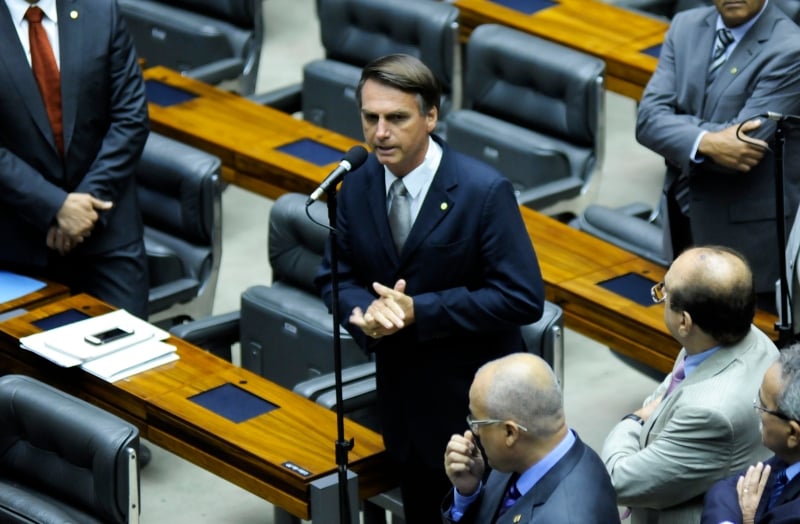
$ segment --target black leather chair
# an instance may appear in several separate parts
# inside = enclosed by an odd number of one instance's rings
[[[326,55],[325,59],[313,61],[304,66],[302,83],[256,96],[257,101],[289,113],[301,111],[305,120],[359,140],[363,138],[361,122],[355,99],[355,91],[363,67],[373,59],[390,53],[406,53],[419,58],[433,71],[443,88],[442,114],[446,114],[452,106],[458,106],[460,83],[460,58],[458,42],[458,9],[446,2],[434,2],[430,0],[318,0],[318,9],[322,41]]]
[[[540,210],[558,202],[577,197],[587,190],[602,162],[605,64],[602,60],[520,31],[496,24],[486,24],[477,27],[468,39],[465,65],[464,108],[449,113],[446,118],[448,143],[454,148],[477,157],[494,166],[513,182],[520,204]]]
[[[231,313],[197,320],[172,328],[173,333],[230,360],[231,345],[239,341],[242,366],[289,389],[299,382],[333,371],[333,320],[324,303],[317,293],[313,281],[321,261],[328,232],[325,228],[313,223],[306,214],[306,195],[287,192],[275,201],[270,212],[268,242],[269,256],[273,279],[272,285],[255,285],[245,290],[241,297],[241,310]],[[370,357],[361,349],[344,329],[340,328],[343,366],[348,367],[369,361]],[[328,223],[326,206],[320,201],[307,209],[313,218],[324,225]]]
[[[137,169],[137,189],[145,227],[145,240],[150,276],[149,317],[154,323],[170,319],[176,321],[207,316],[211,313],[217,282],[221,257],[221,232],[220,159],[213,155],[155,133],[150,133]]]
[[[263,39],[262,0],[119,0],[120,7],[133,38],[138,55],[144,59],[146,67],[162,65],[181,72],[186,75],[212,84],[218,84],[226,80],[239,80],[239,93],[247,95],[255,91]]]
[[[139,482],[137,460],[139,433],[137,428],[113,415],[30,377],[18,375],[0,376],[0,522],[7,523],[67,524],[134,523],[139,521]]]

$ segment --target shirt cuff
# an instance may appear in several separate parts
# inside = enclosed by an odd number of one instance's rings
[[[707,132],[706,130],[702,130],[697,137],[693,145],[690,156],[690,160],[695,163],[701,163],[706,159],[702,154],[698,154],[699,145],[703,137]]]
[[[450,516],[451,520],[458,522],[466,512],[469,506],[478,499],[483,487],[481,482],[473,494],[469,496],[461,495],[458,490],[454,488],[454,499],[453,504],[450,510]]]

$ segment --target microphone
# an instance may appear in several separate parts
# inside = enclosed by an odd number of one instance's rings
[[[355,146],[348,150],[341,162],[338,165],[326,178],[315,191],[311,194],[306,203],[306,207],[320,198],[322,194],[327,192],[330,187],[335,187],[343,178],[348,172],[361,166],[366,160],[368,156],[367,151],[363,146]]]
[[[764,114],[760,115],[765,117],[770,120],[780,122],[788,120],[799,120],[800,116],[792,115],[785,115],[780,113],[768,111]]]

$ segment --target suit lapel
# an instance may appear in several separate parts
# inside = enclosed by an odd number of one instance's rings
[[[77,72],[81,70],[80,63],[81,58],[87,54],[82,51],[84,43],[84,34],[87,29],[84,23],[86,13],[83,13],[80,4],[77,0],[59,0],[57,4],[59,21],[59,35],[61,78],[63,130],[65,152],[69,150],[69,147],[74,130],[80,89],[80,78]]]
[[[15,26],[5,2],[0,3],[0,47],[5,51],[0,53],[0,65],[6,69],[4,75],[8,82],[16,88],[28,111],[43,137],[50,145],[55,153],[56,147],[48,116],[30,65],[27,60],[24,50],[19,40]]]

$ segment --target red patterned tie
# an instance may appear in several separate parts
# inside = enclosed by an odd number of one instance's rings
[[[53,51],[42,23],[43,13],[39,7],[33,6],[26,11],[25,16],[29,26],[29,35],[32,69],[44,102],[59,153],[63,156],[64,150],[63,138],[62,105],[60,86],[60,75]]]

